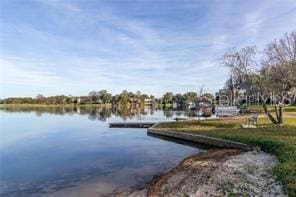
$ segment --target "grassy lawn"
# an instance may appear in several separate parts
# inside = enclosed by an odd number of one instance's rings
[[[262,105],[251,105],[248,109],[250,110],[248,111],[255,112],[263,112],[263,110]],[[283,108],[284,110],[284,112],[296,112],[296,105],[288,105]],[[274,106],[270,105],[267,105],[268,110],[272,112],[274,112]]]
[[[292,107],[287,110],[285,108],[284,119],[284,127],[280,128],[277,126],[271,125],[267,118],[263,117],[259,118],[258,128],[254,129],[241,129],[239,125],[245,124],[246,120],[245,118],[225,118],[217,120],[189,121],[181,122],[161,123],[156,127],[168,130],[182,132],[187,132],[199,134],[245,143],[254,146],[260,147],[264,151],[276,155],[280,162],[273,170],[274,173],[283,184],[286,191],[289,196],[296,196],[296,116],[296,107]]]

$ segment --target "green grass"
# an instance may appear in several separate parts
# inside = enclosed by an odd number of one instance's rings
[[[171,130],[181,132],[187,132],[205,135],[218,138],[236,141],[259,147],[266,152],[276,155],[280,163],[274,167],[273,172],[283,184],[285,190],[289,196],[296,196],[296,117],[290,115],[294,113],[285,113],[284,122],[284,127],[280,128],[277,126],[271,125],[267,118],[262,117],[259,120],[258,128],[254,129],[241,129],[240,125],[245,123],[246,119],[242,118],[237,119],[231,118],[215,120],[193,121],[162,123],[156,126],[164,130]]]
[[[252,105],[248,107],[247,113],[253,113],[257,112],[261,113],[263,112],[263,108],[262,105]],[[283,107],[283,111],[286,112],[296,112],[296,105],[286,105]],[[267,109],[271,112],[274,112],[275,111],[274,106],[270,105],[267,105]]]
[[[292,106],[288,106],[284,107],[284,112],[296,112],[296,106],[294,105],[295,106],[290,105]]]

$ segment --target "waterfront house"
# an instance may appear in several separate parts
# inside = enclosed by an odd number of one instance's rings
[[[146,98],[148,99],[144,99],[145,106],[146,105],[154,105],[155,104],[155,100],[150,98]]]

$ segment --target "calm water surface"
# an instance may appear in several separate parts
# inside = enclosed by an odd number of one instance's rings
[[[190,116],[190,112],[163,110],[146,110],[82,108],[0,108],[1,119],[0,157],[1,161],[0,172],[0,196],[98,196],[116,191],[121,191],[131,187],[138,186],[146,182],[159,173],[171,167],[189,155],[203,150],[187,146],[153,137],[147,136],[146,129],[130,129],[108,128],[108,122],[119,121],[164,121],[171,120],[175,117],[183,117]]]

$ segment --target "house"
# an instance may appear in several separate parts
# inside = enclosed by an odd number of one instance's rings
[[[177,102],[173,102],[172,106],[174,110],[175,109],[178,108],[178,103]]]
[[[196,109],[197,107],[196,102],[188,102],[188,109]]]
[[[148,99],[144,99],[145,106],[146,105],[154,105],[155,104],[155,100],[150,98],[146,98]]]
[[[89,97],[87,96],[82,96],[77,99],[77,104],[85,104],[89,103]]]

